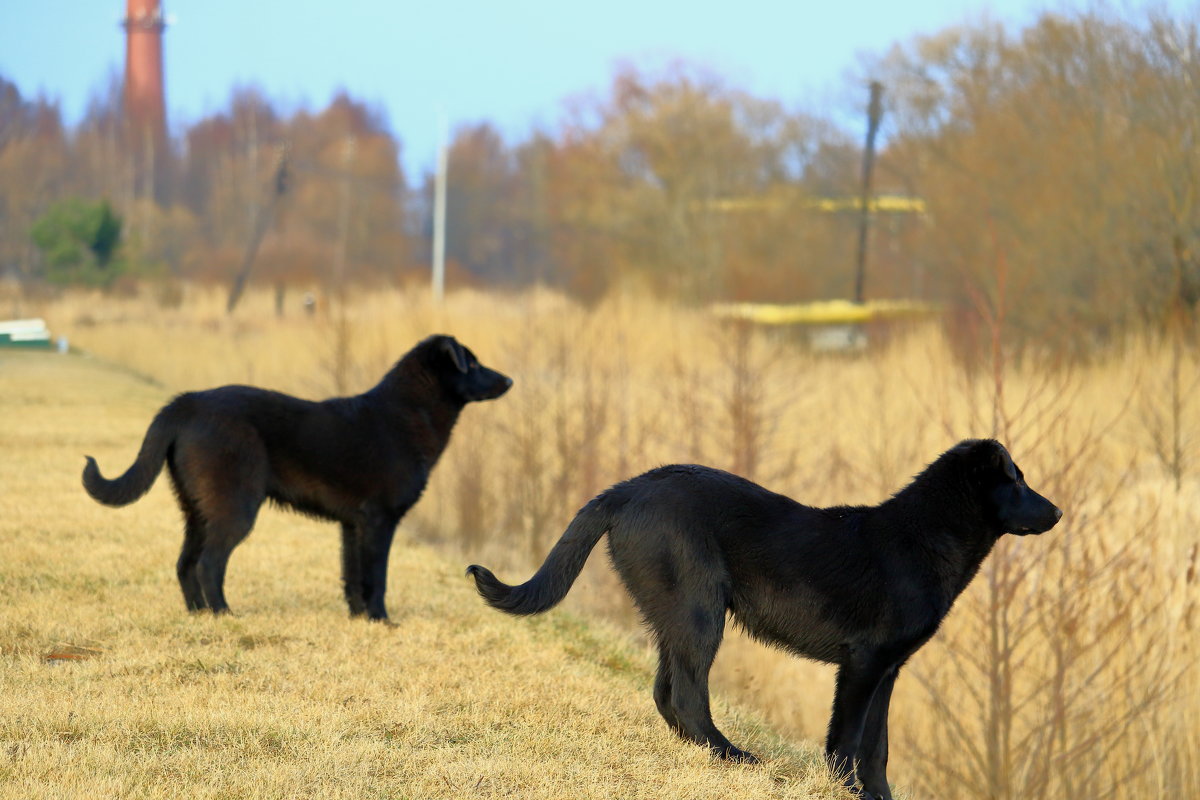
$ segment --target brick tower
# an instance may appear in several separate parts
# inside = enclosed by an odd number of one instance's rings
[[[127,41],[123,96],[124,115],[130,148],[137,155],[139,179],[143,187],[137,194],[161,195],[162,167],[167,149],[162,48],[162,36],[165,25],[159,0],[127,0],[126,15],[122,23],[126,31]]]

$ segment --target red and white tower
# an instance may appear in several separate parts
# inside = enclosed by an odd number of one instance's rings
[[[128,127],[136,142],[143,145],[150,144],[157,148],[165,143],[166,133],[162,46],[162,37],[165,24],[159,0],[127,0],[126,16],[123,21],[127,36],[124,88],[124,112]]]

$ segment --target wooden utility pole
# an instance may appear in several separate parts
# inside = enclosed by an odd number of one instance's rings
[[[344,298],[348,256],[348,247],[351,215],[352,189],[351,185],[352,177],[351,168],[354,162],[357,148],[357,139],[352,135],[347,135],[343,141],[342,156],[342,171],[340,185],[337,224],[337,242],[334,254],[333,271],[333,282],[339,298]]]
[[[860,304],[864,301],[864,292],[866,261],[871,211],[872,178],[875,156],[875,141],[882,114],[882,97],[883,87],[881,83],[874,81],[869,84],[870,96],[868,108],[868,126],[863,161],[862,186],[860,200],[860,220],[855,282],[854,301]]]
[[[276,214],[277,206],[287,190],[288,178],[288,148],[285,143],[280,149],[270,197],[265,207],[260,207],[242,263],[233,283],[227,303],[227,313],[232,313],[243,293],[251,272],[259,246]]]

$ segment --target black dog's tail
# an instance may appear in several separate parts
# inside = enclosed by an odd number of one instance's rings
[[[124,506],[137,500],[149,490],[160,472],[178,430],[178,422],[173,403],[161,410],[149,426],[136,460],[122,476],[111,480],[103,477],[94,458],[85,456],[87,462],[82,475],[83,486],[91,497],[100,503],[111,506]]]
[[[566,595],[581,571],[590,553],[602,536],[612,527],[613,519],[604,507],[604,494],[590,502],[579,511],[535,575],[527,582],[518,586],[510,586],[498,580],[490,570],[478,565],[469,566],[466,573],[473,577],[480,595],[494,608],[516,615],[528,615],[544,612],[558,604]]]

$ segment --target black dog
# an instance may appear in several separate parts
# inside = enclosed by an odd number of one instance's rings
[[[135,463],[115,481],[103,478],[90,455],[83,473],[83,486],[96,501],[117,507],[131,503],[146,493],[166,461],[185,520],[185,537],[176,572],[189,610],[228,611],[223,589],[227,561],[233,549],[248,535],[266,498],[314,516],[339,522],[342,529],[342,570],[345,595],[351,614],[386,620],[385,595],[388,554],[396,526],[421,495],[465,403],[499,398],[513,383],[507,376],[480,365],[474,354],[450,336],[431,336],[418,343],[369,391],[358,396],[313,402],[249,386],[230,386],[179,395],[159,412],[148,430]]]
[[[840,666],[825,752],[832,766],[852,785],[856,776],[868,797],[891,798],[886,776],[888,710],[893,684],[901,666],[934,632],[1002,533],[1041,533],[1056,525],[1062,511],[1029,488],[1004,447],[993,440],[966,440],[947,451],[891,499],[876,507],[810,508],[729,473],[694,465],[665,466],[614,486],[591,501],[578,513],[535,576],[522,586],[508,587],[482,566],[468,568],[481,594],[491,606],[513,614],[535,614],[551,608],[565,596],[595,544],[607,531],[611,559],[659,645],[659,665],[653,694],[660,713],[675,731],[731,760],[758,760],[732,745],[711,720],[707,677],[722,639],[727,611],[751,635],[796,654]]]

